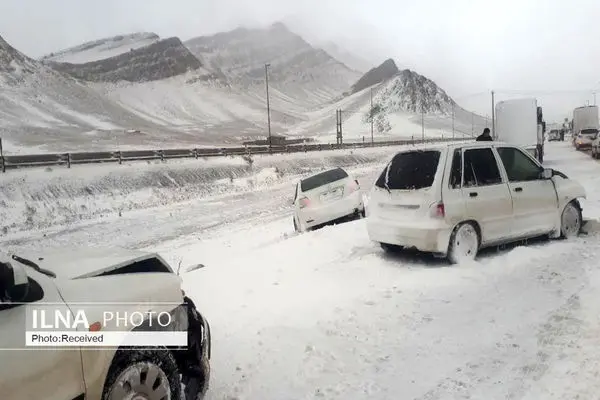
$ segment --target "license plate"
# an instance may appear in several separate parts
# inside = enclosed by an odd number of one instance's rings
[[[343,194],[343,187],[339,187],[335,189],[325,193],[321,194],[320,199],[324,202],[328,202],[338,200],[342,198]]]

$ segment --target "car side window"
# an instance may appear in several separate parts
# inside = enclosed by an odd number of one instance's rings
[[[497,149],[505,169],[510,182],[517,182],[537,180],[540,179],[541,168],[525,154],[520,150],[516,148],[506,147],[501,147]]]
[[[472,187],[493,185],[502,183],[502,179],[496,159],[491,148],[483,148],[479,149],[469,149],[464,152],[463,170],[464,178],[464,187]]]
[[[449,184],[452,189],[457,189],[461,188],[462,182],[462,154],[460,149],[456,149],[454,152],[453,157]]]

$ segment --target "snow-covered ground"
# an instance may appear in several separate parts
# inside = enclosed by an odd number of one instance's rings
[[[503,251],[485,251],[476,263],[451,267],[432,258],[409,254],[389,256],[368,240],[364,219],[300,235],[293,234],[291,216],[292,182],[282,182],[261,188],[126,214],[121,218],[96,221],[70,229],[39,230],[22,237],[3,238],[3,249],[25,252],[29,248],[102,244],[158,250],[176,264],[204,263],[207,267],[184,275],[184,288],[211,322],[213,337],[212,379],[208,399],[467,399],[597,399],[600,367],[600,268],[600,237],[597,231],[570,241],[537,242]],[[547,166],[560,170],[585,185],[589,198],[583,202],[585,218],[600,219],[600,164],[564,143],[548,144]],[[365,191],[383,166],[373,164],[354,168]]]
[[[67,224],[71,230],[77,225],[86,221],[102,218],[108,221],[128,215],[133,211],[153,208],[181,202],[204,200],[211,202],[218,196],[245,194],[250,190],[272,189],[277,185],[291,185],[299,176],[336,166],[349,167],[382,165],[399,147],[383,147],[315,152],[252,156],[252,164],[241,157],[177,160],[147,162],[132,162],[121,165],[79,165],[69,169],[62,167],[17,170],[0,175],[0,232],[6,235],[47,227]],[[254,206],[251,198],[247,205],[250,209]],[[200,214],[204,215],[205,207],[201,206]],[[216,219],[220,213],[212,210]]]

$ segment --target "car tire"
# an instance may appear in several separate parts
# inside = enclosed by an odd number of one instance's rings
[[[566,205],[561,214],[561,218],[560,237],[564,239],[571,238],[577,236],[581,231],[583,225],[582,210],[577,201],[572,201]]]
[[[475,259],[479,250],[481,240],[479,232],[475,225],[471,222],[464,222],[457,225],[450,236],[447,258],[453,264],[459,264],[465,261],[471,261]]]
[[[176,361],[172,353],[166,349],[156,349],[152,350],[142,350],[118,351],[109,369],[103,391],[102,400],[119,400],[133,398],[137,394],[142,398],[162,398],[169,395],[172,400],[181,399],[181,378]],[[132,380],[140,383],[132,385]]]

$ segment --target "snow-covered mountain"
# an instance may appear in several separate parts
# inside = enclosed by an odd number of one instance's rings
[[[121,35],[89,42],[70,48],[44,56],[40,60],[47,61],[80,64],[101,60],[119,55],[141,47],[147,46],[161,40],[157,34],[148,32],[140,32],[126,35]]]
[[[202,68],[202,63],[184,46],[179,38],[174,37],[157,41],[145,46],[107,58],[80,64],[52,62],[48,64],[55,69],[68,74],[76,78],[87,81],[106,82],[117,82],[121,81],[136,82],[141,82],[165,79]]]
[[[185,42],[186,46],[198,57],[206,62],[209,68],[221,70],[236,86],[252,89],[257,86],[260,91],[265,91],[265,64],[269,64],[268,74],[270,87],[285,94],[286,98],[304,103],[309,106],[317,106],[335,99],[347,89],[360,76],[359,72],[353,70],[334,58],[324,50],[313,47],[298,35],[292,32],[284,24],[276,23],[264,29],[239,28],[232,31],[209,36],[198,37]]]
[[[300,135],[304,134],[315,135],[320,134],[327,137],[329,141],[335,141],[336,129],[335,111],[339,109],[342,113],[342,129],[345,140],[360,140],[371,135],[371,111],[373,115],[373,135],[377,137],[412,137],[449,135],[470,136],[487,125],[485,119],[463,109],[442,89],[433,81],[411,70],[399,70],[394,60],[388,59],[377,67],[371,69],[354,83],[346,96],[332,105],[310,113],[307,121],[299,124],[290,129],[289,134]]]
[[[357,82],[352,85],[352,93],[356,93],[361,91],[376,84],[386,81],[392,78],[397,74],[398,74],[399,70],[394,60],[388,59],[378,66],[371,69],[362,76]]]
[[[7,149],[40,147],[40,151],[109,149],[133,147],[168,147],[184,145],[217,145],[264,137],[267,133],[265,64],[268,64],[271,133],[316,138],[322,141],[335,141],[336,110],[343,110],[344,134],[348,138],[364,136],[370,131],[370,102],[373,95],[375,122],[375,135],[408,137],[421,130],[421,117],[425,120],[428,135],[439,135],[450,130],[450,108],[454,109],[457,126],[469,124],[469,131],[479,124],[478,117],[456,106],[450,97],[432,81],[412,71],[398,69],[392,59],[362,75],[320,48],[311,45],[280,23],[264,29],[241,28],[228,32],[193,39],[183,44],[178,38],[162,39],[153,34],[135,34],[99,40],[56,53],[39,61],[30,59],[0,39],[0,134]],[[127,131],[142,131],[136,135]]]
[[[145,121],[128,112],[106,97],[79,81],[54,70],[22,54],[0,38],[0,134],[10,150],[11,144],[29,147],[50,146],[57,144],[71,143],[76,147],[90,142],[101,137],[101,133],[108,137],[112,131],[125,129],[132,126],[149,127]]]

